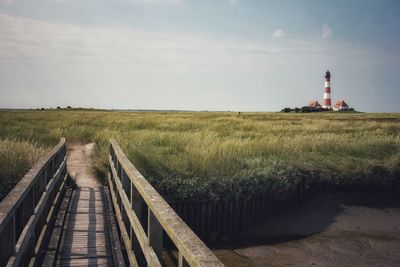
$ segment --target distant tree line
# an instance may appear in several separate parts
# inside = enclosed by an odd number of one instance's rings
[[[56,109],[72,109],[72,107],[70,106],[65,107],[67,108],[63,108],[59,106],[58,105]],[[41,107],[43,108],[36,108],[36,110],[40,110],[53,109],[52,107],[48,108],[47,108]],[[81,109],[80,107],[79,109]]]

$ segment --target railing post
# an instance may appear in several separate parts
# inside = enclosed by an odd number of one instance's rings
[[[133,184],[131,182],[130,195],[130,201],[132,209],[140,221],[140,218],[142,210],[142,199],[139,193],[135,188]],[[133,250],[136,257],[137,262],[144,265],[146,263],[145,258],[143,253],[139,242],[131,226],[131,245]]]
[[[16,253],[17,231],[16,233],[16,217],[15,210],[7,219],[2,222],[4,228],[0,234],[0,266],[6,266],[8,261],[10,257],[14,256]]]
[[[55,168],[56,166],[56,159],[54,156],[53,159],[52,159],[50,164],[51,166],[51,174],[53,178],[56,168]]]
[[[185,259],[180,251],[179,250],[178,263],[178,267],[189,267],[189,265]]]
[[[11,231],[12,235],[12,255],[15,255],[16,251],[15,249],[16,245],[18,238],[17,240],[16,223],[17,223],[16,220],[16,215],[14,212],[12,220],[12,227]]]
[[[46,190],[46,188],[48,181],[48,170],[46,165],[44,165],[44,185],[43,192],[47,191]],[[40,197],[39,198],[40,200]]]
[[[163,262],[162,252],[163,248],[163,229],[157,219],[154,215],[150,208],[148,208],[148,236],[149,244],[153,249],[157,256],[160,262]]]

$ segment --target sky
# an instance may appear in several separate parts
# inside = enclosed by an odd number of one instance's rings
[[[398,78],[400,71],[400,1],[394,0],[291,0],[84,0],[0,0],[0,108],[32,108],[65,106],[114,109],[205,110],[228,111],[277,111],[285,107],[306,106],[313,98],[322,103],[325,71],[329,69],[332,75],[331,81],[332,101],[343,99],[357,110],[369,112],[400,112]]]

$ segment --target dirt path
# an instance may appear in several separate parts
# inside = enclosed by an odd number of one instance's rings
[[[97,188],[102,186],[96,177],[95,172],[93,168],[93,153],[95,144],[93,143],[85,144],[75,143],[68,145],[68,157],[67,166],[69,174],[73,178],[75,182],[78,187],[82,187]]]
[[[275,216],[266,222],[251,229],[239,238],[242,244],[235,250],[215,250],[216,254],[222,259],[227,266],[243,267],[248,266],[366,266],[400,266],[400,198],[398,193],[361,193],[321,193],[308,197],[301,206]]]

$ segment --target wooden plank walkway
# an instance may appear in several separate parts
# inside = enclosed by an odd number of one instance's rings
[[[111,240],[107,216],[105,193],[103,187],[78,187],[73,192],[69,209],[66,216],[66,220],[60,245],[55,257],[56,266],[114,266],[114,262],[111,243]]]

